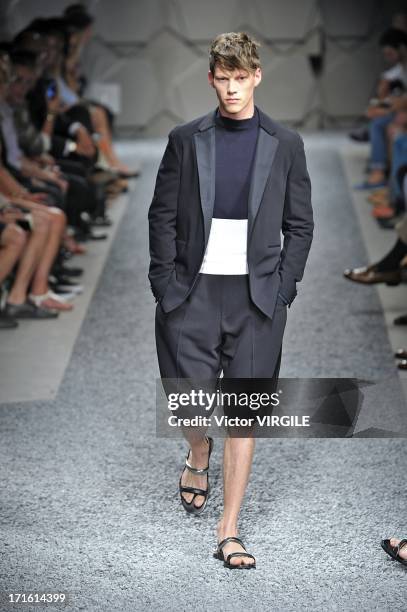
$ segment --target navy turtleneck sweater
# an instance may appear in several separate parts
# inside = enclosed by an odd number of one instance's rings
[[[248,200],[251,178],[251,174],[257,140],[259,121],[257,108],[256,107],[252,118],[239,120],[221,116],[218,109],[215,121],[216,125],[215,132],[216,145],[215,198],[213,217],[224,219],[248,219]]]

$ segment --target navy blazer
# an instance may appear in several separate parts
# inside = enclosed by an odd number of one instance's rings
[[[267,316],[272,317],[279,291],[291,305],[297,293],[296,283],[301,281],[312,240],[314,224],[311,200],[311,184],[307,169],[303,142],[298,133],[283,126],[259,110],[259,129],[250,187],[248,209],[247,256],[251,299]],[[150,255],[149,278],[152,292],[164,311],[168,313],[179,306],[189,295],[199,274],[210,232],[215,195],[215,110],[204,116],[176,127],[170,132],[166,149],[158,170],[153,198],[148,212]],[[281,246],[280,232],[284,238]]]

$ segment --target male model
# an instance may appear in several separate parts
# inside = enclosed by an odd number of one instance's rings
[[[156,301],[156,342],[160,373],[163,379],[216,379],[222,372],[225,378],[271,378],[278,375],[287,310],[296,296],[296,283],[301,280],[312,240],[313,226],[310,182],[306,166],[303,143],[299,135],[275,122],[254,105],[254,91],[262,79],[257,44],[245,33],[224,33],[215,38],[210,49],[209,83],[216,91],[218,106],[215,111],[172,130],[159,169],[153,198],[149,212],[150,256],[149,278]],[[242,437],[227,436],[224,446],[224,510],[218,524],[218,546],[214,555],[230,568],[248,569],[255,567],[255,560],[238,537],[238,516],[249,476],[254,448],[254,436]],[[190,428],[184,433],[191,447],[179,483],[182,506],[189,512],[198,514],[205,508],[209,492],[208,467],[213,441],[198,429]],[[285,238],[281,250],[280,230]]]

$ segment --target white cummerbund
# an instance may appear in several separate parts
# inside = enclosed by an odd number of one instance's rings
[[[247,257],[247,219],[229,219],[213,218],[206,250],[200,271],[200,273],[226,275],[233,275],[248,274]]]

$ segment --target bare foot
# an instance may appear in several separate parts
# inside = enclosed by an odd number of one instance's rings
[[[191,449],[188,456],[188,462],[193,468],[203,469],[208,466],[209,442],[206,436],[202,442],[201,449],[193,455]],[[207,474],[203,474],[201,475],[193,473],[186,468],[185,467],[181,477],[181,486],[198,488],[203,490],[207,490]],[[194,501],[194,506],[198,508],[204,503],[205,497],[201,495],[196,495]],[[194,493],[186,493],[182,492],[181,494],[187,503],[190,503],[194,496]]]
[[[217,535],[219,543],[227,537],[238,537],[238,533],[237,528],[228,528],[224,527],[221,520],[218,524]],[[223,556],[225,561],[230,553],[243,553],[247,552],[239,543],[235,542],[229,542],[222,547]],[[232,557],[228,562],[232,565],[255,565],[255,560],[249,557],[241,556]]]
[[[404,545],[399,551],[398,555],[401,559],[406,560],[407,560],[407,545]],[[390,540],[390,544],[393,548],[397,547],[397,546],[401,540],[397,538],[391,538]]]

